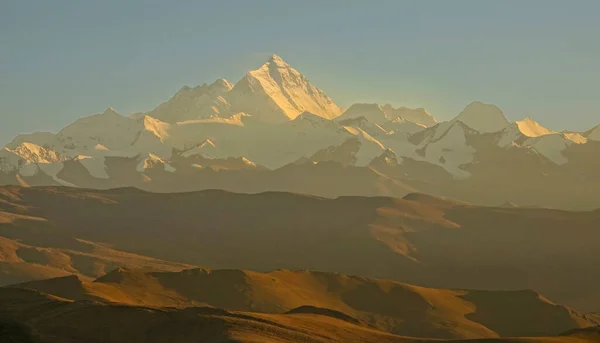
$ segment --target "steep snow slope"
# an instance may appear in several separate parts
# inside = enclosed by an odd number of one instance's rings
[[[423,108],[411,109],[406,107],[394,108],[390,104],[386,104],[381,108],[389,119],[394,119],[400,117],[406,121],[414,123],[425,127],[429,127],[433,126],[437,124],[437,120],[432,116]]]
[[[34,143],[40,146],[51,146],[54,140],[55,140],[56,134],[48,132],[36,132],[32,133],[26,134],[21,134],[15,137],[10,143],[6,145],[9,148],[13,149],[23,143]]]
[[[501,131],[497,146],[514,148],[519,147],[532,148],[541,155],[546,157],[555,164],[562,165],[569,161],[564,155],[564,151],[573,144],[586,144],[587,138],[578,133],[557,133],[542,126],[531,118],[527,118],[521,121],[518,121],[510,125]]]
[[[252,116],[243,113],[227,118],[216,118],[188,121],[170,125],[161,137],[165,137],[163,145],[182,152],[185,158],[196,154],[215,159],[244,158],[272,169],[279,168],[304,156],[309,156],[323,147],[339,144],[349,137],[349,134],[333,121],[306,112],[299,115],[293,120],[279,124],[265,123],[257,120]]]
[[[177,170],[174,168],[159,157],[151,153],[149,153],[142,157],[141,157],[136,169],[137,171],[142,172],[146,171],[147,169],[156,168],[162,166],[165,171],[171,172],[175,172]]]
[[[309,131],[315,129],[322,129],[338,131],[340,130],[340,126],[335,122],[329,119],[321,117],[309,112],[305,111],[292,120],[289,125],[300,131]]]
[[[33,163],[51,163],[60,162],[63,158],[58,154],[54,151],[40,146],[36,144],[24,142],[19,145],[11,151],[20,157],[25,161]]]
[[[230,105],[223,97],[224,94],[230,91],[234,86],[224,79],[219,79],[210,85],[204,84],[193,88],[186,86],[181,89],[170,99],[153,110],[148,115],[163,121],[171,123],[223,115],[227,117]]]
[[[371,123],[376,124],[381,124],[385,123],[388,119],[388,117],[381,107],[377,104],[370,104],[360,103],[358,104],[354,104],[349,108],[341,115],[335,120],[339,120],[338,121],[363,117]]]
[[[134,119],[123,117],[111,108],[109,108],[103,113],[79,119],[72,124],[59,131],[53,144],[53,146],[57,151],[65,153],[73,157],[80,154],[80,152],[94,149],[99,144],[111,150],[118,150],[130,145],[135,141],[140,130],[140,124]]]
[[[348,132],[355,136],[360,144],[358,151],[354,154],[356,161],[354,165],[359,166],[366,166],[370,164],[375,158],[380,156],[384,153],[386,149],[383,144],[374,138],[364,131],[359,128],[344,127]]]
[[[48,171],[47,175],[55,176],[61,168],[64,158],[54,151],[32,143],[25,142],[20,144],[13,149],[6,147],[0,151],[0,170],[6,173],[17,172],[21,175],[28,176],[33,176],[39,171],[42,164],[44,169]]]
[[[562,133],[565,138],[577,144],[583,144],[587,143],[588,139],[581,134],[576,132],[564,132]]]
[[[64,167],[63,161],[66,159],[54,151],[32,143],[20,143],[15,149],[10,149],[6,147],[0,151],[0,171],[7,173],[11,173],[16,172],[19,176],[32,177],[41,172],[60,184],[67,186],[74,186],[71,184],[58,178],[57,175]]]
[[[378,124],[374,123],[370,121],[364,116],[357,117],[348,119],[344,119],[336,121],[337,124],[344,127],[352,127],[359,128],[374,137],[379,137],[388,133],[388,131]]]
[[[180,155],[184,157],[197,156],[201,156],[207,158],[220,158],[219,153],[215,154],[216,146],[210,139],[206,139],[206,140],[195,147],[185,151]]]
[[[388,104],[383,106],[373,103],[358,103],[353,105],[335,120],[340,121],[356,120],[360,118],[364,118],[372,125],[378,125],[382,127],[387,131],[395,129],[405,132],[416,132],[425,128],[437,124],[437,122],[426,110],[421,108],[417,109],[410,109],[405,107],[395,108]]]
[[[469,133],[469,127],[460,121],[451,123],[448,125],[440,126],[440,130],[435,134],[433,139],[426,143],[424,147],[424,156],[427,161],[433,164],[437,164],[441,166],[457,178],[466,178],[470,176],[468,172],[462,169],[463,166],[474,161],[474,155],[476,151],[473,147],[469,146],[466,138]]]
[[[511,124],[502,130],[498,142],[498,146],[503,147],[518,145],[525,139],[530,138],[537,137],[554,133],[554,132],[542,126],[531,118],[525,118],[525,119]]]
[[[516,123],[520,131],[525,135],[529,137],[536,137],[549,134],[554,133],[553,131],[546,128],[542,126],[531,118],[528,117],[521,121],[517,121]]]
[[[408,133],[414,133],[419,132],[425,129],[426,127],[425,125],[416,123],[411,121],[409,121],[400,116],[399,116],[394,119],[386,122],[381,125],[383,129],[389,132]]]
[[[565,158],[564,151],[573,144],[585,144],[586,140],[581,135],[573,134],[568,134],[554,133],[536,137],[529,139],[523,143],[523,146],[535,148],[534,149],[538,152],[549,159],[553,162],[559,165],[562,165],[568,162],[567,156]]]

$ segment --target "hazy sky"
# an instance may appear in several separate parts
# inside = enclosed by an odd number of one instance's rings
[[[56,131],[79,117],[98,113],[110,105],[123,114],[149,110],[170,97],[183,85],[196,85],[223,77],[235,83],[248,70],[260,66],[272,52],[278,54],[345,108],[354,102],[376,102],[426,108],[441,121],[454,116],[469,102],[478,100],[499,105],[511,121],[529,116],[553,129],[585,130],[600,122],[600,1],[532,0],[497,1],[305,0],[300,1],[254,0],[171,1],[157,0],[0,0],[0,144],[5,143],[18,133],[40,130]]]

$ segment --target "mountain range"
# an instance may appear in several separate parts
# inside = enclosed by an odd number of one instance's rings
[[[110,108],[102,113],[79,119],[56,133],[41,132],[19,135],[0,151],[0,184],[25,186],[58,185],[103,189],[131,186],[156,192],[170,192],[219,188],[236,192],[289,191],[332,197],[347,195],[380,195],[401,197],[416,191],[479,204],[498,205],[509,202],[518,206],[537,206],[570,209],[591,209],[600,207],[600,159],[600,125],[585,132],[555,132],[528,118],[511,124],[497,106],[478,102],[471,103],[451,121],[439,122],[424,109],[396,108],[387,104],[355,104],[346,109],[340,108],[321,90],[277,55],[273,55],[263,66],[249,72],[235,84],[222,79],[196,87],[184,87],[171,98],[150,112],[123,116]]]

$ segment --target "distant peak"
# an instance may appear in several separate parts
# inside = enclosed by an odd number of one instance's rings
[[[531,123],[538,123],[535,120],[530,117],[526,117],[520,122]]]
[[[352,112],[359,113],[377,113],[383,116],[385,116],[385,112],[383,110],[381,106],[375,103],[355,103],[350,106],[346,111],[346,113],[354,113]]]
[[[491,104],[486,104],[480,101],[474,101],[465,107],[465,109],[456,117],[451,121],[459,121],[471,128],[482,133],[498,132],[510,124],[505,117],[501,109],[495,105]]]
[[[546,128],[541,125],[530,117],[526,117],[526,118],[520,121],[516,121],[515,123],[521,133],[529,137],[536,137],[553,133],[553,131]]]
[[[352,104],[350,108],[366,108],[377,109],[381,109],[381,106],[376,103],[354,103],[356,104]]]
[[[382,124],[388,120],[387,116],[383,110],[381,106],[375,103],[357,103],[352,105],[340,116],[335,118],[340,121],[362,117],[366,118],[370,122],[376,124]]]
[[[278,55],[276,54],[272,54],[269,60],[271,62],[284,62],[282,58]]]
[[[303,125],[308,123],[314,127],[318,126],[329,125],[329,124],[334,125],[332,120],[315,114],[307,111],[304,111],[293,119],[290,121],[295,125]]]
[[[106,115],[120,115],[111,107],[109,107],[101,114]]]
[[[218,79],[213,82],[213,85],[225,85],[230,84],[227,80],[223,78],[220,78]]]
[[[482,110],[480,109],[485,109],[497,111],[501,111],[496,105],[492,104],[487,104],[480,101],[474,101],[467,105],[463,111],[464,112]]]
[[[422,113],[428,115],[430,115],[428,111],[424,108],[423,107],[415,108],[410,108],[403,106],[395,108],[395,107],[390,104],[385,104],[380,107],[386,111],[410,111]]]
[[[210,85],[209,87],[212,88],[216,87],[230,89],[234,86],[224,78],[219,78]]]

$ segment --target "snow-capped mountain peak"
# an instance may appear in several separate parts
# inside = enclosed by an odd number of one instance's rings
[[[514,122],[502,130],[498,142],[498,146],[503,147],[509,147],[517,145],[522,145],[526,139],[553,134],[555,134],[555,132],[544,127],[530,117],[528,117],[522,120]]]
[[[529,137],[536,137],[553,133],[555,132],[542,126],[532,118],[528,117],[520,121],[515,122],[515,123],[522,134]]]
[[[21,157],[21,158],[27,162],[40,163],[54,163],[59,162],[64,159],[53,150],[42,147],[33,143],[24,142],[22,143],[14,149],[10,149],[10,151]]]
[[[282,67],[290,67],[290,65],[282,59],[279,55],[275,54],[272,54],[267,63],[276,65]]]
[[[122,116],[117,112],[112,108],[112,107],[108,107],[101,115],[106,116]]]
[[[281,122],[293,119],[301,113],[307,111],[325,118],[331,119],[341,114],[341,109],[321,90],[311,84],[306,77],[293,68],[277,55],[273,55],[267,62],[257,69],[248,72],[245,77],[236,84],[226,97],[236,110],[248,112],[267,122]]]

